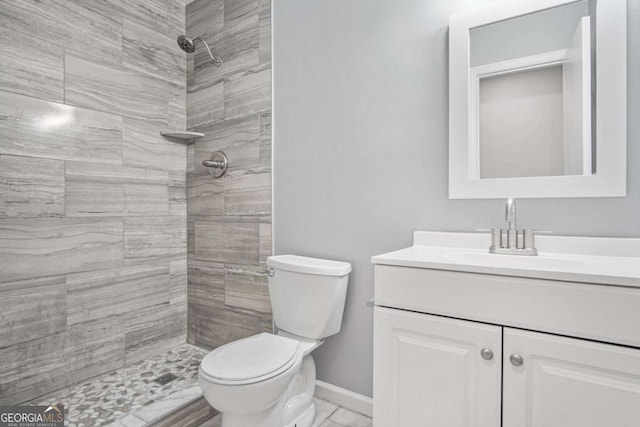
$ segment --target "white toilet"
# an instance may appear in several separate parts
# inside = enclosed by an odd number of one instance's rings
[[[344,308],[348,279],[352,267],[349,263],[288,255],[267,257],[269,292],[277,334],[262,333],[224,345],[212,351],[202,360],[199,370],[199,382],[206,400],[222,414],[222,427],[309,427],[316,416],[313,401],[316,374],[314,361],[310,353],[323,343],[323,339],[340,331]]]

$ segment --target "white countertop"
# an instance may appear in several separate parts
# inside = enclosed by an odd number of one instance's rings
[[[416,231],[414,235],[414,246],[372,257],[371,261],[375,264],[501,275],[587,283],[640,287],[640,238],[605,238],[558,236],[536,236],[536,246],[539,252],[539,256],[506,255],[490,254],[488,248],[492,237],[487,233],[457,233]]]

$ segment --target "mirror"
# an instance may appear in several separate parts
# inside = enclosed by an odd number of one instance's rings
[[[450,198],[623,196],[626,192],[626,136],[624,128],[626,124],[626,5],[624,0],[524,0],[516,2],[511,1],[452,15],[450,22]]]

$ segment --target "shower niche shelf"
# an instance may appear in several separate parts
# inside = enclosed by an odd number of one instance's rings
[[[204,137],[203,133],[196,132],[182,131],[163,131],[165,132],[160,132],[161,136],[174,142],[187,144],[191,143],[195,140]]]

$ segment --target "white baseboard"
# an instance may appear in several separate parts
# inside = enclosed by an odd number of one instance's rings
[[[333,403],[355,412],[363,414],[369,417],[373,417],[373,402],[372,398],[348,390],[322,381],[316,380],[315,396]]]

